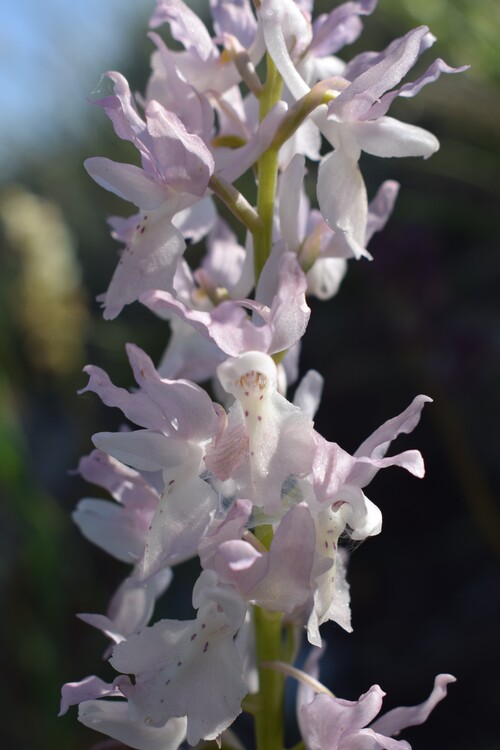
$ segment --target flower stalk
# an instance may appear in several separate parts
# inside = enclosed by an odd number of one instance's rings
[[[272,245],[273,219],[274,215],[279,163],[279,148],[271,146],[261,156],[258,162],[257,172],[258,176],[257,211],[262,223],[262,228],[253,233],[255,281],[257,285],[258,280],[271,251]],[[283,85],[281,77],[269,53],[266,57],[267,71],[266,82],[259,99],[259,117],[261,122],[280,99]]]
[[[244,196],[230,183],[225,180],[221,177],[214,174],[211,177],[208,184],[214,193],[226,206],[231,212],[248,230],[254,234],[261,232],[264,226],[261,218],[248,202]]]
[[[276,660],[280,660],[283,656],[282,651],[282,613],[269,612],[257,606],[254,609],[255,636],[259,683],[259,708],[255,715],[255,727],[258,750],[281,750],[284,745],[284,687],[285,679],[282,673],[267,668],[263,663]]]

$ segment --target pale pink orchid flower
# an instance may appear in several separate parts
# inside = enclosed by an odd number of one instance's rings
[[[66,683],[62,689],[62,693],[60,715],[64,715],[71,705],[79,705],[78,719],[86,726],[119,741],[136,750],[177,750],[186,737],[187,717],[173,717],[160,727],[154,727],[145,722],[132,711],[119,686],[122,677],[117,678],[112,685],[95,676],[90,676],[79,682]],[[122,700],[102,700],[106,698],[120,699]]]
[[[356,701],[350,701],[334,697],[329,691],[317,692],[306,683],[299,686],[297,704],[299,723],[307,750],[412,750],[408,741],[394,739],[403,729],[424,723],[437,704],[446,696],[448,684],[455,682],[455,677],[448,674],[441,674],[436,677],[433,689],[428,699],[417,706],[396,708],[377,718],[385,694],[378,685],[374,685]]]
[[[334,151],[321,160],[318,175],[317,194],[321,211],[328,225],[337,232],[339,241],[343,239],[346,251],[360,258],[365,252],[365,234],[367,222],[368,204],[365,185],[358,166],[358,161],[362,150],[373,155],[387,157],[418,156],[428,157],[440,147],[434,135],[419,127],[399,122],[385,114],[395,96],[413,97],[426,84],[434,81],[443,73],[461,72],[465,68],[451,68],[438,58],[418,80],[392,91],[411,68],[419,56],[435,39],[423,25],[392,43],[369,68],[352,80],[345,77],[350,71],[339,77],[333,100],[328,107],[324,104],[311,116],[329,142],[334,146]],[[302,77],[293,61],[293,49],[299,44],[307,44],[308,32],[307,21],[293,0],[262,0],[260,14],[266,47],[294,99],[299,99],[309,93],[310,87]]]
[[[213,740],[229,727],[241,710],[241,702],[248,689],[243,679],[243,663],[234,639],[245,619],[246,607],[242,599],[228,587],[219,586],[214,571],[203,571],[193,590],[193,606],[198,610],[196,619],[188,621],[162,620],[115,646],[110,662],[115,669],[125,675],[135,674],[134,684],[125,676],[118,678],[120,689],[127,698],[134,714],[151,727],[162,727],[176,717],[187,717],[187,742],[193,746],[202,739]]]
[[[135,346],[129,344],[126,350],[140,390],[131,393],[112,384],[106,373],[99,368],[90,365],[84,369],[91,376],[85,390],[95,391],[106,405],[118,407],[127,418],[144,429],[111,433],[98,433],[92,437],[97,448],[140,472],[163,472],[163,489],[146,535],[143,555],[137,567],[137,575],[144,580],[164,568],[195,555],[197,546],[213,518],[218,502],[216,492],[199,476],[205,469],[203,461],[206,446],[216,433],[218,422],[215,406],[205,391],[191,381],[162,379],[147,356]]]

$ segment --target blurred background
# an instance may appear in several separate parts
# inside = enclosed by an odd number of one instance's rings
[[[387,692],[386,707],[418,703],[428,695],[437,672],[452,672],[459,680],[425,725],[405,734],[415,750],[499,750],[500,739],[495,720],[499,710],[500,504],[499,418],[500,410],[500,179],[500,5],[495,0],[382,0],[358,43],[342,52],[346,60],[362,49],[378,49],[416,25],[427,23],[439,40],[417,70],[439,55],[452,65],[471,64],[467,74],[443,77],[412,100],[395,102],[390,114],[430,129],[441,140],[441,150],[431,160],[363,160],[362,166],[371,195],[383,179],[396,178],[403,185],[392,221],[369,245],[375,261],[353,263],[337,297],[327,303],[312,302],[313,315],[303,348],[302,371],[315,367],[325,376],[325,393],[316,424],[324,435],[352,452],[380,423],[402,411],[418,392],[434,398],[415,433],[397,446],[421,448],[428,468],[423,482],[394,469],[379,473],[367,492],[385,514],[383,534],[352,550],[350,570],[354,633],[349,636],[336,627],[324,627],[329,648],[323,677],[337,695],[354,700],[376,682]],[[151,47],[144,33],[153,0],[88,0],[84,5],[55,0],[20,0],[3,9],[0,36],[0,81],[3,95],[0,128],[0,529],[1,662],[0,731],[3,747],[15,750],[84,750],[100,739],[70,715],[57,720],[60,684],[95,673],[107,678],[111,673],[100,657],[106,645],[102,635],[74,618],[76,612],[104,612],[111,594],[127,570],[81,539],[69,516],[80,496],[100,494],[71,473],[96,431],[117,429],[120,417],[91,395],[75,396],[87,380],[80,370],[88,361],[101,366],[122,386],[132,385],[123,345],[132,340],[158,360],[168,338],[165,328],[137,304],[112,322],[103,322],[95,297],[106,288],[116,262],[117,246],[109,237],[106,215],[127,213],[128,206],[96,186],[81,167],[85,157],[97,155],[128,161],[133,151],[115,137],[103,112],[88,103],[103,71],[117,68],[129,78],[132,90],[143,90]],[[188,570],[180,573],[162,609],[163,616],[189,616]]]

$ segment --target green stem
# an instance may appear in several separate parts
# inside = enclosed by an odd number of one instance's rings
[[[272,245],[272,230],[278,170],[278,159],[279,149],[269,148],[262,155],[258,161],[258,182],[257,211],[263,225],[261,229],[253,234],[254,244],[254,256],[255,280],[257,284],[261,272],[270,254]],[[265,85],[259,100],[259,116],[261,121],[281,98],[282,80],[271,58],[268,53],[267,58],[267,77]]]
[[[284,687],[285,677],[276,670],[259,667],[259,707],[255,714],[255,727],[257,742],[257,750],[282,750],[284,743]],[[254,615],[257,661],[258,665],[265,662],[278,660],[282,658],[282,613],[269,612],[255,605]]]

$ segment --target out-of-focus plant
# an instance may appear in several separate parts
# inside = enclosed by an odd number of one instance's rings
[[[0,196],[0,221],[3,225],[6,242],[5,252],[11,257],[3,259],[11,271],[11,282],[8,286],[9,308],[22,343],[24,354],[34,368],[58,378],[64,377],[78,369],[83,360],[86,327],[88,315],[81,283],[81,273],[76,257],[74,243],[60,210],[55,204],[20,187],[12,187]]]

